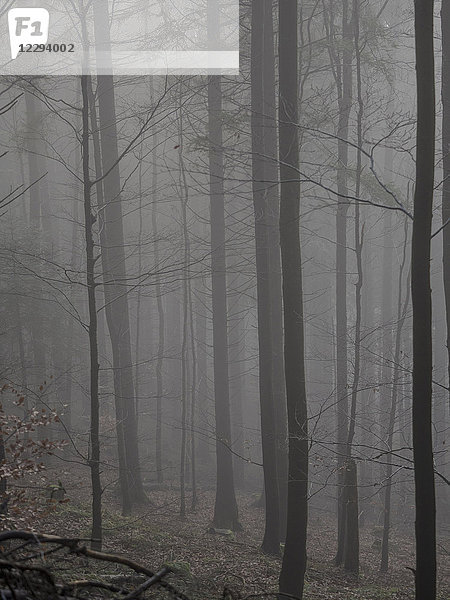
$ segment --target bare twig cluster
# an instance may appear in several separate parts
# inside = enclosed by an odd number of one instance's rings
[[[190,600],[165,579],[172,571],[171,566],[163,566],[157,573],[125,557],[92,550],[85,545],[86,540],[48,535],[22,531],[8,531],[0,534],[0,588],[2,597],[24,600],[47,598],[120,598],[124,600],[137,600],[143,597],[148,590],[158,588],[166,593],[166,597],[175,600]],[[131,575],[93,579],[67,579],[59,573],[73,573],[77,557],[114,565],[116,568],[125,567],[141,577],[137,579]]]

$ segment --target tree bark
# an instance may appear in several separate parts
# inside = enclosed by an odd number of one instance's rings
[[[363,265],[364,223],[361,225],[361,210],[358,202],[355,206],[354,234],[357,275],[355,290],[355,308],[356,312],[355,327],[354,358],[354,373],[352,385],[344,478],[344,545],[343,556],[344,568],[357,576],[359,572],[359,521],[357,484],[358,480],[357,465],[352,457],[353,443],[356,427],[356,419],[361,372],[361,340],[362,318],[362,293],[364,280]],[[359,198],[361,185],[362,162],[363,126],[364,107],[362,95],[361,60],[359,41],[360,24],[359,19],[359,0],[353,0],[353,30],[356,59],[357,93],[358,106],[357,113],[357,146],[356,183],[355,196]]]
[[[344,544],[344,566],[345,570],[358,576],[359,570],[359,545],[358,508],[357,468],[355,460],[350,459],[346,461],[345,470],[345,494],[346,532]]]
[[[163,411],[162,404],[164,389],[164,373],[165,331],[165,313],[160,278],[158,274],[155,283],[155,289],[157,301],[158,321],[158,343],[156,373],[156,416],[155,439],[155,453],[157,480],[157,484],[163,484],[163,479],[162,452],[163,430],[162,424],[163,418]],[[152,175],[152,194],[153,198],[152,213],[152,230],[154,238],[154,251],[156,268],[159,269],[159,235],[157,213],[157,200],[156,200],[158,176],[158,171],[156,159],[156,148],[158,148],[158,138],[154,138],[154,147]]]
[[[442,104],[443,108],[442,123],[443,180],[442,197],[442,222],[444,226],[443,233],[443,272],[447,330],[448,374],[447,382],[450,382],[450,4],[447,0],[443,0],[441,11],[442,53]]]
[[[37,182],[45,172],[41,163],[38,137],[36,129],[40,119],[36,103],[36,99],[31,91],[26,89],[24,94],[27,120],[26,126],[27,130],[26,137],[28,168],[30,191],[30,224],[34,231],[37,246],[36,251],[38,256],[40,255],[42,240],[42,187],[40,181],[32,186],[33,182]],[[32,354],[33,360],[31,372],[31,381],[37,391],[46,376],[47,364],[46,349],[43,326],[43,317],[41,309],[41,303],[37,302],[34,307],[30,325],[30,331]],[[41,283],[38,282],[37,295],[42,296]],[[43,433],[38,430],[38,437]]]
[[[185,169],[183,158],[183,115],[181,81],[180,79],[179,110],[179,128],[178,143],[179,147],[180,191],[181,214],[183,245],[183,295],[182,316],[183,314],[181,361],[181,406],[182,410],[181,421],[181,445],[180,468],[180,516],[183,520],[186,516],[186,489],[185,491],[187,460],[187,445],[189,392],[188,377],[188,351],[189,307],[189,280],[190,243],[187,218],[188,192]]]
[[[229,366],[230,388],[230,403],[232,420],[233,464],[235,484],[238,489],[245,486],[244,435],[245,437],[243,414],[244,370],[245,344],[245,321],[243,317],[244,308],[240,288],[235,294],[234,301],[229,300],[229,316],[228,320],[229,336]],[[242,277],[238,275],[233,281],[237,288],[242,284]]]
[[[284,541],[286,536],[287,514],[288,450],[287,409],[284,371],[283,340],[282,287],[279,220],[280,216],[280,193],[279,186],[272,183],[278,180],[278,155],[276,91],[273,4],[271,0],[264,0],[263,89],[264,144],[263,149],[266,180],[267,217],[269,255],[269,269],[272,351],[272,383],[276,422],[277,448],[277,467],[280,515],[280,539]]]
[[[88,76],[81,76],[82,96],[82,154],[83,176],[84,222],[86,246],[86,280],[88,296],[89,322],[88,328],[89,338],[90,378],[90,405],[91,409],[90,430],[90,448],[89,465],[91,474],[92,496],[92,518],[91,549],[96,550],[101,550],[102,544],[102,516],[101,499],[102,493],[100,475],[100,444],[99,429],[100,425],[99,388],[99,363],[97,337],[97,319],[95,269],[96,258],[94,254],[94,244],[92,227],[94,222],[91,203],[91,186],[89,167],[89,107]]]
[[[413,447],[415,486],[416,524],[416,600],[434,600],[436,596],[436,519],[432,429],[432,320],[430,270],[430,256],[434,177],[435,141],[435,87],[433,29],[433,0],[415,0],[415,35],[417,90],[416,184],[414,199],[414,218],[412,244],[412,284],[411,293],[413,309]]]
[[[337,565],[342,564],[344,553],[345,523],[344,492],[345,462],[345,450],[348,434],[348,355],[347,338],[348,332],[347,313],[347,241],[348,183],[347,179],[349,122],[352,100],[352,59],[353,49],[351,23],[348,0],[342,0],[342,57],[336,48],[330,48],[330,56],[334,63],[335,76],[337,89],[339,114],[337,134],[338,138],[337,193],[338,192],[336,220],[336,372],[337,452],[338,494],[337,503],[338,525],[338,545],[335,561]],[[333,23],[334,17],[329,14],[329,45],[334,45]]]
[[[299,233],[300,208],[298,114],[298,0],[283,0],[279,5],[279,148],[281,189],[280,212],[280,234],[282,269],[284,320],[285,341],[284,351],[289,440],[289,469],[288,492],[287,529],[285,549],[279,583],[280,587],[280,600],[292,595],[302,599],[307,558],[306,554],[308,477],[308,428],[305,371],[303,305],[301,248]]]
[[[213,353],[217,468],[216,497],[213,523],[218,528],[234,529],[239,528],[237,503],[235,497],[233,467],[231,449],[231,429],[228,366],[227,297],[226,282],[225,233],[224,196],[224,171],[222,142],[222,96],[220,76],[208,76],[208,87],[209,138],[210,148],[209,156],[210,172],[211,230],[212,305],[213,323]]]
[[[131,498],[133,502],[143,502],[147,500],[143,487],[140,468],[135,402],[128,302],[126,290],[126,273],[119,159],[114,86],[113,76],[100,74],[97,79],[98,85],[98,100],[103,182],[105,204],[103,211],[106,245],[101,249],[105,256],[107,269],[104,273],[105,298],[108,308],[106,313],[113,354],[114,382],[116,402],[120,403],[123,416],[124,439]],[[110,51],[108,4],[106,0],[99,0],[94,3],[94,31],[98,50]]]
[[[100,244],[102,248],[107,246],[105,227],[103,225],[103,212],[105,204],[102,174],[100,139],[95,102],[95,99],[92,88],[92,81],[90,78],[89,85],[90,116],[92,130],[96,184],[96,190],[97,212],[99,218]],[[132,505],[126,460],[125,440],[123,411],[122,402],[115,401],[116,430],[119,470],[119,483],[122,500],[122,511],[123,515],[130,515]],[[102,252],[101,255],[103,273],[108,272],[106,252]],[[106,289],[104,296],[106,305],[105,309],[107,317],[111,308],[106,301]]]
[[[405,218],[405,233],[403,255],[398,277],[397,323],[395,342],[394,360],[394,370],[391,403],[388,426],[387,447],[385,482],[384,511],[383,534],[382,543],[380,572],[387,572],[389,561],[389,538],[391,518],[392,467],[392,451],[395,423],[397,411],[397,403],[401,357],[401,348],[402,332],[410,299],[410,271],[408,275],[407,290],[403,306],[402,305],[402,282],[407,256],[408,232],[408,220]]]
[[[216,494],[213,523],[215,527],[235,530],[240,528],[234,484],[233,464],[231,449],[231,429],[228,362],[226,263],[224,176],[223,138],[222,123],[222,94],[221,77],[210,75],[208,79],[208,113],[211,237],[212,301],[214,386],[217,472],[216,485]],[[208,44],[212,49],[220,36],[218,7],[214,4],[209,3],[208,18]]]
[[[264,57],[264,11],[272,7],[257,0],[252,1],[251,79],[251,88],[252,166],[253,196],[255,227],[258,329],[259,353],[259,385],[261,416],[261,426],[265,503],[265,530],[262,548],[267,553],[278,555],[280,551],[280,519],[276,440],[276,424],[273,389],[273,379],[271,319],[271,288],[269,280],[269,257],[268,212],[264,151],[264,75],[263,71]]]

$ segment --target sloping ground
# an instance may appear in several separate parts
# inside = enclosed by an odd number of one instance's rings
[[[263,510],[252,507],[255,497],[239,496],[240,516],[244,531],[233,536],[214,535],[208,532],[212,511],[214,496],[211,491],[200,492],[199,506],[184,522],[178,518],[178,496],[175,490],[151,492],[151,504],[140,509],[133,517],[123,518],[112,496],[105,497],[104,531],[105,535],[104,550],[123,554],[155,570],[167,562],[177,569],[176,584],[194,600],[210,600],[222,598],[225,585],[243,598],[275,591],[281,560],[261,554],[259,547],[264,525]],[[384,599],[409,600],[413,598],[413,573],[407,568],[414,566],[413,541],[393,531],[391,566],[389,574],[379,574],[379,552],[372,529],[364,530],[361,535],[361,573],[358,581],[335,567],[332,561],[335,548],[335,529],[329,520],[312,515],[309,537],[309,564],[305,600],[340,599],[380,600]],[[72,498],[70,502],[60,506],[49,518],[44,531],[61,535],[89,537],[89,504]],[[447,544],[441,540],[439,574],[440,600],[450,599],[450,575],[449,544],[447,538]]]

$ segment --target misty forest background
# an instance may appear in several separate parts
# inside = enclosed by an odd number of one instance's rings
[[[280,598],[413,598],[449,598],[450,471],[447,447],[449,427],[450,235],[450,5],[423,0],[399,2],[356,0],[258,0],[241,2],[241,72],[239,76],[65,77],[3,77],[0,83],[0,230],[1,482],[3,527],[92,538],[92,549],[121,552],[156,567],[166,562],[177,565],[175,580],[190,598],[262,597],[281,589]],[[114,18],[137,8],[135,0],[116,4]],[[107,17],[108,1],[98,0],[93,10]],[[108,44],[108,28],[96,27],[96,39]],[[218,15],[212,15],[209,35],[214,39]]]

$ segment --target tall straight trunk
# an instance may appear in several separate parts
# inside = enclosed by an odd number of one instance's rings
[[[243,407],[244,379],[244,366],[243,366],[245,350],[245,324],[242,313],[244,309],[240,290],[235,293],[236,297],[229,309],[229,366],[230,388],[230,403],[232,419],[233,451],[234,451],[233,462],[234,474],[236,487],[241,488],[245,485],[245,470],[244,472],[245,461],[243,458],[245,452],[244,437]],[[240,287],[241,283],[241,279],[239,275],[233,279],[236,287]]]
[[[276,423],[273,390],[271,315],[271,287],[269,281],[269,260],[268,211],[265,180],[264,155],[261,151],[264,147],[264,104],[263,100],[264,28],[264,11],[268,8],[266,2],[261,6],[261,1],[253,0],[252,8],[251,79],[251,102],[253,203],[254,207],[256,258],[259,359],[259,384],[261,415],[261,426],[265,503],[265,530],[262,548],[267,553],[278,555],[280,551],[280,523],[276,439]]]
[[[337,421],[337,457],[338,479],[338,546],[335,560],[337,565],[342,564],[344,552],[345,524],[344,487],[345,465],[345,449],[348,433],[348,358],[347,337],[348,333],[347,310],[347,243],[348,183],[347,178],[348,154],[349,121],[352,99],[352,35],[348,0],[342,0],[342,60],[338,70],[340,74],[337,81],[339,117],[337,134],[338,138],[338,155],[337,180],[338,202],[336,220],[336,348],[337,378],[336,399]]]
[[[64,362],[65,368],[63,390],[64,403],[66,407],[64,411],[64,425],[70,431],[72,431],[72,414],[74,409],[72,396],[73,390],[73,375],[72,371],[74,359],[74,344],[65,344],[64,355]],[[79,205],[81,197],[81,193],[79,181],[74,178],[71,190],[73,196],[72,205],[72,212],[71,216],[72,220],[71,237],[71,252],[70,267],[73,273],[79,266],[80,256],[77,248],[78,236],[78,227]],[[73,172],[82,176],[82,152],[75,154],[70,166]],[[72,340],[74,336],[74,330],[75,320],[71,315],[67,315],[65,328],[66,332],[66,339]],[[77,297],[77,286],[72,284],[69,291],[71,304],[74,305]],[[76,91],[76,104],[81,105],[82,92],[80,84]],[[82,128],[82,113],[77,120],[77,126]],[[88,94],[90,87],[88,86]]]
[[[234,483],[233,465],[231,449],[231,423],[229,389],[226,265],[224,170],[222,110],[222,91],[221,76],[209,75],[208,80],[208,123],[209,145],[210,201],[211,236],[212,302],[214,384],[217,474],[216,479],[216,494],[213,523],[215,527],[235,530],[240,528]],[[211,49],[219,38],[219,15],[216,3],[210,3],[208,13],[208,39]]]
[[[183,320],[181,358],[181,442],[180,465],[180,515],[183,520],[186,516],[186,493],[185,489],[186,475],[187,430],[188,393],[187,369],[188,369],[187,345],[188,327],[188,307],[187,286],[186,275],[185,273],[183,284],[183,309],[182,307]],[[186,268],[186,256],[184,263]]]
[[[106,246],[102,247],[104,271],[105,300],[108,308],[106,312],[108,328],[110,334],[113,357],[115,401],[120,404],[123,417],[124,440],[131,499],[135,502],[146,502],[140,468],[133,376],[128,299],[126,292],[126,273],[119,159],[114,83],[113,77],[109,75],[99,75],[97,79],[97,88],[100,134],[104,196],[105,203],[103,210]],[[98,51],[110,52],[108,0],[98,0],[93,4],[94,12],[94,29]]]
[[[160,279],[157,275],[155,283],[155,288],[157,300],[158,322],[158,343],[156,373],[156,420],[155,443],[155,452],[157,479],[158,484],[163,484],[162,447],[163,434],[162,425],[162,403],[164,387],[164,377],[163,368],[165,345],[165,314]],[[159,234],[157,214],[157,202],[156,197],[157,191],[158,173],[156,157],[156,148],[158,148],[158,141],[156,137],[154,143],[154,147],[152,177],[152,195],[153,199],[152,212],[152,230],[154,238],[154,248],[156,269],[159,269]]]
[[[382,305],[381,316],[382,338],[382,352],[383,360],[381,372],[381,396],[380,400],[381,404],[380,409],[381,435],[385,438],[387,416],[386,415],[389,411],[389,406],[391,395],[391,391],[392,371],[391,367],[392,355],[392,298],[393,276],[393,239],[391,234],[392,224],[392,212],[386,209],[383,219],[383,235],[382,282]],[[388,164],[389,159],[385,160]]]
[[[181,451],[180,474],[180,515],[183,520],[186,516],[186,495],[185,491],[186,471],[187,444],[189,396],[188,369],[189,301],[189,277],[190,243],[187,218],[187,209],[189,197],[185,168],[183,157],[183,116],[181,80],[180,79],[179,102],[179,134],[178,138],[179,152],[179,165],[180,181],[179,180],[182,225],[183,249],[183,296],[182,313],[183,317],[182,328],[181,371],[181,407],[182,411],[181,420]]]
[[[272,0],[264,0],[263,55],[263,107],[264,129],[264,146],[263,150],[266,182],[268,242],[269,248],[269,277],[271,306],[272,372],[272,387],[275,409],[277,436],[277,467],[280,515],[280,536],[283,541],[286,536],[288,467],[288,442],[286,392],[284,372],[282,294],[280,239],[279,221],[280,215],[280,206],[279,187],[272,182],[278,181],[278,152],[275,61],[273,10]]]
[[[190,434],[191,470],[191,478],[192,492],[191,509],[195,510],[198,503],[197,480],[197,458],[196,454],[197,450],[197,434],[196,434],[197,420],[197,358],[195,334],[193,301],[192,288],[192,283],[189,278],[188,285],[189,321],[190,328],[191,356],[192,368],[191,379]]]
[[[23,327],[21,306],[19,300],[15,304],[15,312],[17,327],[17,337],[19,352],[19,357],[21,368],[21,387],[24,399],[23,408],[24,420],[28,417],[29,408],[28,389],[28,383],[27,360],[25,350],[25,344]],[[29,431],[24,431],[24,439],[27,444],[29,438]]]
[[[89,91],[90,113],[93,142],[96,185],[96,190],[97,212],[99,218],[100,244],[102,248],[107,246],[105,227],[103,225],[103,213],[105,205],[101,158],[100,138],[96,112],[95,99],[92,88],[92,80],[89,78]],[[129,515],[131,511],[132,499],[131,499],[126,458],[124,426],[124,421],[122,403],[115,401],[116,430],[119,470],[119,483],[122,500],[122,511],[124,515]],[[106,252],[101,252],[102,268],[104,273],[108,270],[107,263],[107,256]],[[108,304],[105,286],[104,287],[105,309],[107,317],[111,308]]]
[[[142,288],[140,285],[137,290],[136,309],[136,324],[135,347],[135,412],[137,420],[139,413],[140,394],[141,360],[141,326],[142,298]],[[140,145],[138,163],[139,164],[138,171],[139,220],[137,246],[138,258],[137,271],[139,276],[142,272],[142,247],[143,225],[143,214],[142,210],[143,190],[143,151],[144,139],[142,135]],[[150,342],[148,345],[151,346]]]
[[[380,371],[380,379],[379,436],[382,441],[387,443],[389,424],[389,418],[392,394],[392,361],[393,339],[393,247],[392,222],[392,211],[386,210],[383,215],[382,228],[383,249],[382,254],[382,270],[381,328],[382,334],[381,345],[382,363]],[[390,148],[386,148],[384,158],[385,181],[389,184],[392,180],[393,164],[393,154]],[[384,468],[380,465],[378,472],[378,478],[382,480]],[[390,85],[389,98],[392,99],[394,86]],[[380,489],[380,504],[383,500],[383,491]]]
[[[345,569],[357,575],[359,571],[359,524],[357,482],[358,478],[356,462],[352,458],[353,443],[356,427],[356,419],[361,373],[361,340],[362,318],[362,294],[364,278],[363,265],[364,224],[361,225],[360,204],[356,203],[355,208],[354,231],[357,278],[355,289],[355,306],[356,312],[354,344],[354,372],[352,385],[344,477],[344,543],[343,560]],[[359,197],[361,184],[364,104],[362,94],[361,59],[359,43],[360,25],[359,18],[360,0],[353,0],[352,8],[353,14],[353,37],[356,59],[357,98],[358,102],[357,117],[357,155],[355,197]]]
[[[21,388],[23,396],[23,402],[22,406],[23,410],[23,417],[25,421],[28,418],[29,412],[29,403],[28,376],[27,359],[24,330],[24,325],[22,315],[22,309],[20,299],[17,299],[14,305],[16,328],[17,334],[16,332],[19,354],[21,377]],[[17,278],[16,268],[12,251],[13,278]],[[24,431],[24,439],[27,444],[30,437],[30,431]],[[14,242],[11,247],[14,248]],[[0,462],[3,460],[0,456]]]
[[[416,600],[434,600],[436,596],[436,518],[432,428],[432,310],[430,276],[430,256],[434,179],[435,137],[435,84],[433,30],[433,0],[415,0],[415,36],[417,91],[417,129],[413,235],[412,240],[412,284],[411,293],[413,309],[413,445],[416,517],[415,525],[416,537]]]
[[[280,599],[288,598],[287,593],[302,599],[307,558],[306,550],[308,502],[308,432],[305,372],[302,269],[299,229],[300,209],[299,162],[298,114],[298,0],[285,0],[279,3],[279,145],[281,192],[280,211],[280,234],[282,270],[285,342],[284,352],[289,438],[289,463],[287,529],[286,541],[280,578]]]
[[[74,351],[73,344],[66,344],[65,355],[64,394],[64,403],[66,406],[64,413],[64,423],[68,430],[72,431],[72,415],[73,411],[72,402],[72,376],[73,378],[72,370]],[[77,249],[78,219],[78,206],[79,198],[77,193],[73,202],[73,218],[71,246],[71,268],[74,273],[76,269],[78,256]],[[66,328],[66,335],[68,340],[72,340],[74,333],[74,318],[68,314]],[[70,294],[70,300],[73,305],[75,302],[75,285],[71,285]]]
[[[195,309],[196,317],[195,323],[198,373],[198,390],[197,429],[199,434],[198,439],[198,457],[203,467],[211,465],[212,459],[209,439],[211,433],[209,427],[208,415],[210,411],[208,400],[208,371],[207,348],[207,321],[206,308],[203,301],[196,295]]]
[[[398,277],[397,324],[395,339],[393,384],[388,426],[387,435],[387,448],[384,497],[384,514],[380,572],[387,572],[389,561],[389,540],[391,517],[392,473],[392,455],[395,423],[397,412],[397,403],[401,357],[401,349],[402,331],[406,317],[410,298],[410,271],[408,276],[406,296],[402,306],[402,287],[403,277],[407,256],[408,232],[408,220],[405,218],[404,242],[403,255]]]
[[[441,15],[442,47],[442,104],[443,108],[442,121],[442,142],[443,164],[442,210],[442,222],[444,226],[443,234],[443,273],[447,329],[448,375],[447,383],[450,387],[450,266],[450,4],[447,0],[442,1]]]
[[[91,474],[92,496],[92,520],[91,547],[95,550],[100,550],[102,545],[102,518],[101,499],[102,493],[100,475],[100,448],[99,425],[100,416],[99,397],[99,363],[97,337],[97,319],[95,269],[96,258],[94,252],[94,244],[92,227],[94,222],[91,203],[91,191],[92,185],[90,180],[89,159],[89,105],[88,76],[81,76],[82,98],[82,154],[83,176],[84,222],[86,245],[86,279],[88,298],[89,320],[88,332],[89,336],[90,368],[90,405],[91,409],[90,430],[90,446],[89,465]]]
[[[27,145],[28,173],[30,189],[30,224],[34,230],[35,238],[38,247],[36,251],[39,256],[42,236],[42,219],[41,215],[42,199],[42,189],[41,182],[30,185],[39,180],[44,173],[39,154],[40,154],[37,128],[40,118],[36,100],[32,92],[26,89],[24,94],[26,110]],[[42,308],[40,302],[36,302],[33,308],[33,315],[31,315],[30,331],[32,354],[32,364],[31,375],[33,385],[38,389],[46,376],[47,363],[46,350],[43,327]],[[41,285],[38,281],[38,295],[42,296],[39,292]]]
[[[170,445],[173,455],[178,456],[180,451],[180,441],[179,437],[181,413],[180,409],[181,405],[181,387],[180,368],[182,339],[181,308],[179,293],[179,289],[173,289],[165,296],[166,314],[167,316],[165,320],[166,327],[167,351],[170,357],[167,380],[169,389],[167,390],[170,395],[170,405],[167,406],[165,422],[170,430],[167,435],[167,441],[170,441]],[[173,470],[173,464],[171,461],[171,467]],[[177,212],[177,223],[179,216]]]

